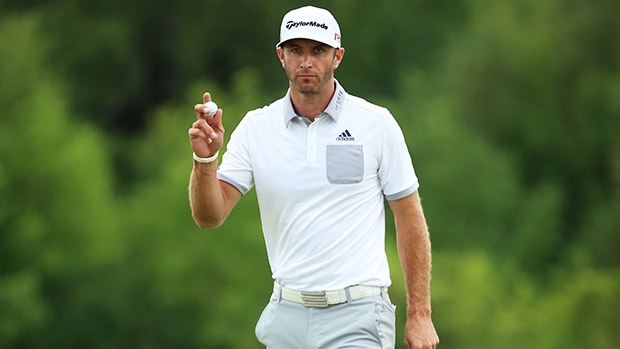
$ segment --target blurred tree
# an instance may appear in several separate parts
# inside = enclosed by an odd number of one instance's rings
[[[4,113],[0,123],[0,253],[0,308],[9,310],[0,312],[0,346],[37,347],[44,343],[56,343],[60,347],[70,342],[71,330],[78,325],[82,328],[92,323],[84,314],[100,300],[101,293],[93,292],[92,275],[103,276],[99,281],[107,282],[105,273],[116,256],[114,242],[119,228],[114,212],[109,169],[106,165],[106,144],[99,134],[86,125],[73,123],[65,116],[69,113],[62,83],[49,74],[42,60],[45,55],[45,42],[40,39],[36,17],[28,18],[19,17],[4,17],[0,25],[0,36],[13,38],[0,41],[0,104]]]
[[[456,99],[455,109],[465,123],[479,135],[509,152],[516,161],[522,186],[534,191],[540,188],[557,197],[556,202],[560,205],[542,206],[536,209],[556,216],[555,223],[530,225],[531,232],[518,231],[526,240],[538,235],[535,243],[542,242],[541,237],[559,232],[559,238],[552,238],[538,256],[540,262],[549,265],[565,259],[567,249],[575,244],[600,245],[602,241],[617,247],[620,243],[617,232],[620,227],[620,215],[608,216],[618,210],[618,182],[614,158],[617,154],[617,134],[620,129],[618,93],[620,47],[611,39],[620,33],[620,26],[611,14],[620,12],[619,3],[611,1],[581,3],[565,0],[552,1],[500,2],[490,5],[484,2],[473,2],[471,16],[462,35],[447,48],[444,74],[449,86],[446,94]],[[612,207],[600,213],[609,219],[597,232],[591,232],[592,221],[585,215],[596,215],[604,207]],[[607,265],[618,265],[618,254],[608,249],[606,254],[595,257]],[[530,205],[531,200],[523,200],[521,205]]]
[[[581,264],[568,272],[553,273],[545,286],[541,285],[507,263],[499,263],[484,253],[468,251],[463,253],[434,253],[434,268],[443,276],[433,282],[434,317],[439,324],[442,346],[458,348],[502,348],[511,349],[530,348],[534,349],[595,347],[600,348],[615,348],[620,338],[617,328],[620,323],[617,294],[620,290],[620,279],[617,271],[609,273],[594,270]]]

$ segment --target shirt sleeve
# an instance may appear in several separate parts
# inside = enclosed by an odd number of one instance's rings
[[[418,179],[415,172],[402,130],[389,111],[384,123],[384,132],[382,132],[381,147],[381,159],[378,172],[378,176],[381,184],[381,188],[385,196],[386,200],[397,200],[405,197],[413,193],[418,189],[419,185]]]

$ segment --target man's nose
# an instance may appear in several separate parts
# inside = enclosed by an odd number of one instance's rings
[[[311,68],[313,63],[312,58],[310,54],[305,54],[302,56],[301,63],[301,67],[304,68]]]

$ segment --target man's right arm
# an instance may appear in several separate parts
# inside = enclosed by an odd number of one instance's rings
[[[206,158],[215,157],[214,161],[208,162],[201,162],[194,160],[194,164],[190,179],[189,192],[192,215],[197,225],[202,228],[209,228],[216,227],[222,224],[234,206],[242,196],[238,190],[226,182],[217,179],[217,155],[223,144],[224,130],[222,123],[223,110],[219,109],[213,116],[204,104],[196,104],[194,108],[197,119],[188,131],[190,143],[195,155],[200,158]],[[208,92],[203,95],[203,103],[211,101],[211,96]]]
[[[218,180],[216,174],[217,164],[217,160],[210,163],[200,163],[194,160],[194,166],[190,178],[189,193],[192,212],[192,216],[197,225],[202,228],[211,228],[219,226],[222,224],[242,195],[235,187],[224,181]]]

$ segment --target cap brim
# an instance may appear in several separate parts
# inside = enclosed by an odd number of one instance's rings
[[[280,47],[285,43],[291,40],[302,39],[310,40],[318,42],[334,48],[340,48],[340,45],[336,46],[335,46],[331,43],[325,42],[325,41],[315,37],[311,37],[311,35],[306,35],[308,36],[301,36],[286,38],[286,39],[279,42],[276,46],[276,47]]]

